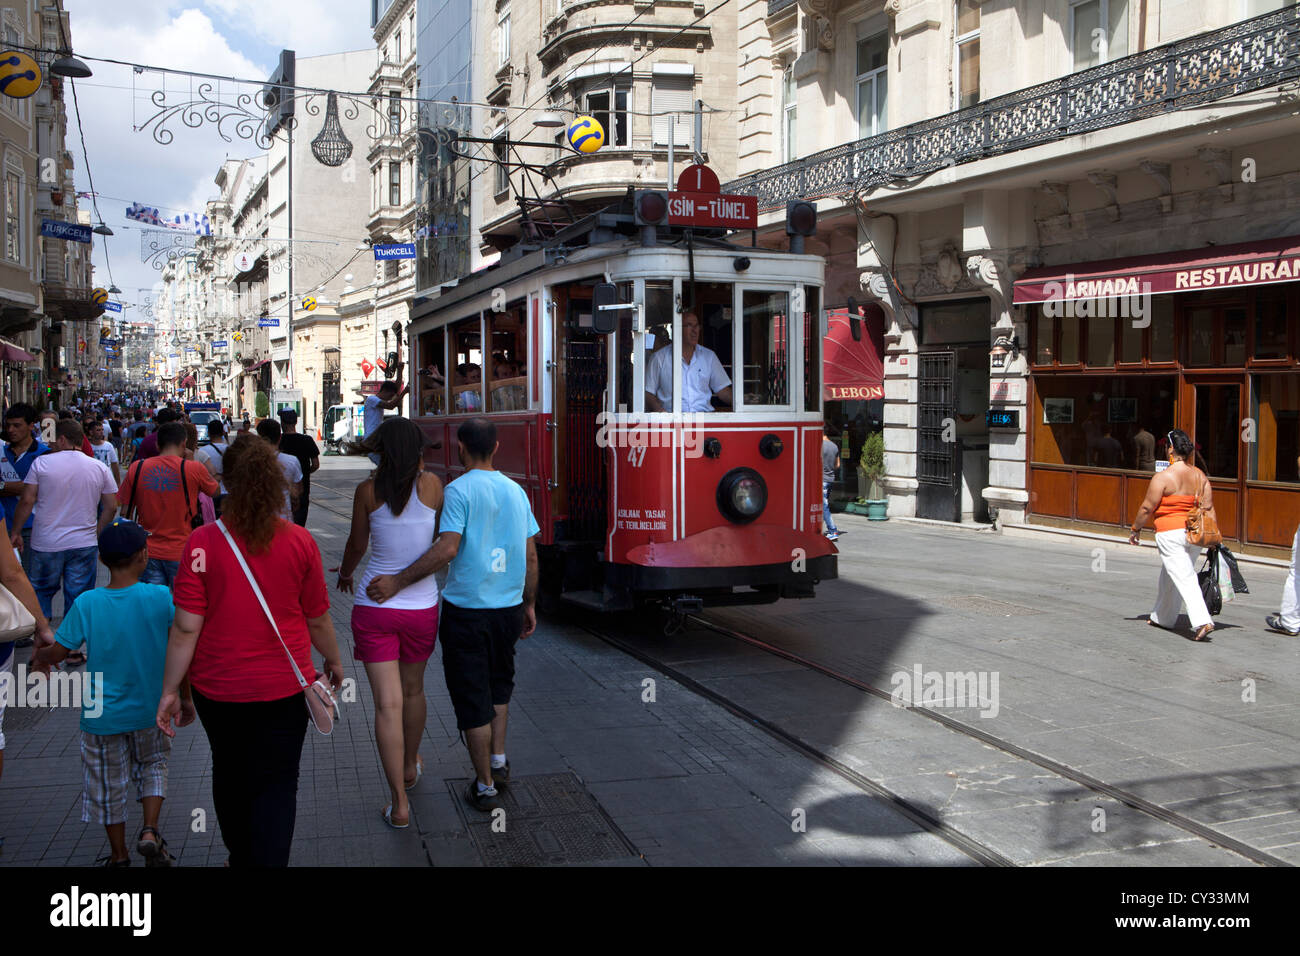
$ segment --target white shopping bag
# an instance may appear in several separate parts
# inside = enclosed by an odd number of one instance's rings
[[[1217,552],[1217,559],[1219,563],[1219,575],[1218,584],[1223,603],[1226,604],[1232,601],[1235,597],[1230,570],[1226,561],[1221,552]]]

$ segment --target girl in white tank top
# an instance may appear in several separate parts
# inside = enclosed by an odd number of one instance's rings
[[[438,604],[438,587],[435,576],[430,575],[410,585],[380,605],[367,596],[366,589],[373,577],[384,574],[397,575],[424,554],[432,544],[437,512],[419,501],[419,477],[412,484],[410,496],[400,515],[395,516],[387,503],[370,513],[370,557],[365,569],[356,583],[354,605],[403,610],[427,609]]]

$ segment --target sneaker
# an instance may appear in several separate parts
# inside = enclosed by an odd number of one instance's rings
[[[1283,633],[1292,636],[1300,635],[1300,630],[1292,630],[1285,627],[1282,622],[1280,615],[1270,615],[1266,617],[1266,622],[1271,630]]]
[[[833,541],[837,540],[839,536],[839,532],[828,532],[825,536],[828,540]]]
[[[503,789],[509,784],[510,776],[510,765],[508,759],[504,766],[491,768],[491,772],[493,777],[495,787],[499,790]]]
[[[467,802],[476,809],[482,812],[488,812],[501,807],[495,787],[483,792],[479,791],[476,779],[471,779],[466,794]]]

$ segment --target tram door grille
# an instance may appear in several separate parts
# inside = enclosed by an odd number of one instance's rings
[[[918,424],[917,517],[951,521],[960,521],[961,442],[956,438],[956,354],[950,351],[920,353],[918,375]]]
[[[607,525],[607,482],[603,449],[596,447],[597,420],[605,395],[607,372],[604,336],[586,337],[571,333],[566,343],[566,455],[568,499],[568,520],[564,536],[570,540],[594,541],[603,539]]]

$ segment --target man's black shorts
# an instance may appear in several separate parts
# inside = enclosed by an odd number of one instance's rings
[[[440,612],[439,637],[446,682],[456,715],[458,729],[465,730],[489,724],[495,715],[494,705],[508,704],[513,690],[515,645],[523,628],[523,605],[498,609],[478,609],[458,607],[444,600]]]

